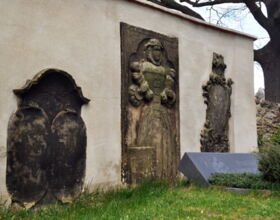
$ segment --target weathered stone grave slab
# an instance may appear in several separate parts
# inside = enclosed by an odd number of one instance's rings
[[[257,155],[248,153],[185,153],[179,164],[179,171],[183,173],[186,177],[198,184],[203,185],[210,185],[208,179],[212,174],[217,173],[258,173],[257,164]]]
[[[179,128],[179,96],[178,39],[138,27],[132,26],[125,23],[121,23],[122,85],[122,165],[123,181],[127,183],[139,183],[145,178],[155,177],[161,179],[171,180],[175,178],[177,174],[177,166],[180,159]]]

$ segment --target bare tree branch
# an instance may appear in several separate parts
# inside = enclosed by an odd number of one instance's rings
[[[280,0],[180,0],[180,2],[184,2],[188,4],[193,7],[199,7],[210,6],[205,9],[210,10],[210,18],[212,12],[216,13],[218,18],[217,23],[221,24],[223,18],[227,18],[228,16],[232,16],[231,12],[235,13],[229,7],[229,11],[225,10],[221,8],[213,8],[219,5],[226,3],[235,3],[244,4],[242,8],[246,7],[251,13],[256,21],[268,32],[270,40],[264,47],[260,49],[254,50],[254,58],[262,67],[264,74],[266,95],[266,99],[270,101],[279,102],[280,104],[280,62],[279,64],[280,56]],[[149,0],[152,1],[156,1],[163,5],[167,2],[173,1],[177,4],[176,0]],[[264,6],[266,7],[267,15],[264,11]]]
[[[244,0],[244,1],[246,5],[249,9],[257,22],[264,28],[269,32],[271,31],[272,27],[272,25],[270,21],[265,16],[262,11],[260,7],[258,7],[254,1],[250,0]]]
[[[244,15],[242,17],[240,12],[244,11],[248,11],[249,14],[249,11],[246,5],[242,6],[225,8],[216,8],[216,6],[214,5],[207,8],[206,7],[206,11],[209,11],[209,22],[213,23],[214,21],[216,25],[225,26],[227,27],[226,22],[225,24],[223,20],[230,18],[234,20],[238,20],[237,19],[240,21]],[[214,12],[216,16],[215,15],[213,20],[212,18],[212,12]]]
[[[262,65],[264,65],[264,62],[266,62],[266,57],[267,59],[269,52],[270,54],[271,48],[271,44],[269,41],[269,43],[265,45],[265,46],[260,49],[256,50],[254,50],[254,60],[261,64]]]
[[[227,3],[244,3],[244,0],[217,0],[211,1],[201,2],[198,0],[193,1],[191,0],[180,0],[180,2],[185,2],[193,6],[194,7],[196,7],[211,6],[215,5]],[[251,0],[252,2],[257,1],[255,0]]]
[[[262,2],[266,4],[266,5],[271,4],[272,1],[270,0],[213,0],[205,1],[201,2],[200,0],[180,0],[180,2],[185,2],[195,7],[211,6],[216,5],[227,3],[242,3],[246,5],[249,9],[256,20],[259,24],[269,32],[270,32],[272,24],[271,23],[263,13],[261,7],[256,4],[256,3],[260,3]]]
[[[202,16],[196,12],[186,6],[182,5],[178,3],[173,0],[147,0],[149,1],[160,5],[168,8],[173,9],[180,11],[185,14],[192,16],[199,19],[204,20]]]

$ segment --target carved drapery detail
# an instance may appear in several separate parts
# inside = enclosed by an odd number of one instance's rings
[[[230,107],[231,103],[230,98],[232,91],[232,86],[233,82],[230,78],[226,79],[224,74],[226,67],[223,56],[215,53],[213,55],[212,70],[209,81],[202,87],[203,91],[204,102],[207,106],[206,115],[206,121],[204,125],[204,128],[201,133],[201,152],[229,152],[228,131],[228,123],[230,116],[231,118]]]
[[[178,68],[177,39],[173,39],[165,36],[128,25],[122,24],[122,92],[122,127],[124,135],[122,140],[123,158],[122,162],[123,174],[123,181],[130,183],[135,183],[140,182],[145,178],[158,178],[170,180],[176,176],[177,172],[177,165],[179,158],[179,148],[178,137],[179,133],[178,88]]]
[[[7,188],[13,203],[29,208],[37,204],[42,204],[51,200],[59,199],[62,202],[71,202],[82,190],[85,171],[86,147],[86,127],[80,115],[82,105],[88,103],[90,100],[84,97],[80,88],[76,84],[73,78],[67,73],[63,71],[55,69],[49,69],[43,71],[36,75],[33,79],[28,81],[21,89],[14,90],[14,93],[19,97],[18,110],[11,116],[8,127],[7,156],[7,167],[6,178]]]
[[[173,90],[174,86],[175,75],[176,73],[174,69],[167,67],[162,66],[160,56],[158,61],[154,59],[153,54],[152,56],[153,51],[157,51],[157,53],[162,53],[164,49],[161,43],[158,39],[150,39],[144,46],[145,58],[140,60],[136,62],[132,62],[130,66],[131,77],[133,82],[129,89],[129,99],[131,104],[137,107],[142,103],[142,101],[149,103],[154,99],[154,91],[150,87],[149,83],[146,78],[149,78],[154,77],[150,74],[154,73],[163,75],[157,79],[151,79],[156,82],[150,82],[158,85],[153,85],[153,87],[158,87],[162,90],[160,94],[161,104],[171,107],[173,106],[176,100],[176,95]],[[148,70],[152,73],[147,74]],[[146,72],[146,77],[144,75]],[[159,89],[155,88],[153,89]]]

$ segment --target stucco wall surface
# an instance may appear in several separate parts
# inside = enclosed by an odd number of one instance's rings
[[[57,68],[65,71],[72,75],[78,85],[82,87],[83,92],[91,101],[88,105],[82,108],[82,116],[86,124],[88,137],[87,146],[86,185],[119,184],[121,180],[121,64],[120,37],[120,22],[126,23],[173,37],[179,38],[180,111],[181,155],[185,152],[200,152],[200,132],[205,121],[206,106],[203,102],[201,86],[208,80],[211,69],[213,51],[223,55],[227,64],[226,77],[230,77],[234,80],[232,99],[230,126],[230,144],[232,152],[250,152],[257,149],[256,134],[255,109],[253,89],[253,43],[252,39],[216,30],[210,27],[198,25],[175,16],[125,0],[27,0],[0,0],[0,9],[0,121],[0,192],[3,199],[8,198],[5,184],[6,156],[5,158],[8,118],[17,110],[17,100],[12,90],[20,87],[42,69],[49,68]]]

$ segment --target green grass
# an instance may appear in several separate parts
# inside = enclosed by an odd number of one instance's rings
[[[0,209],[0,219],[7,219],[11,220],[15,219],[62,220],[67,220],[76,219],[81,220],[104,219],[108,220],[113,219],[169,219],[173,220],[180,219],[214,219],[212,220],[223,219],[280,219],[280,194],[260,193],[253,192],[243,195],[226,192],[218,188],[201,188],[196,186],[179,184],[171,186],[165,183],[147,183],[135,188],[131,188],[119,189],[114,191],[104,192],[97,191],[93,193],[83,193],[72,205],[52,205],[45,209],[14,211],[10,209],[6,210]]]

